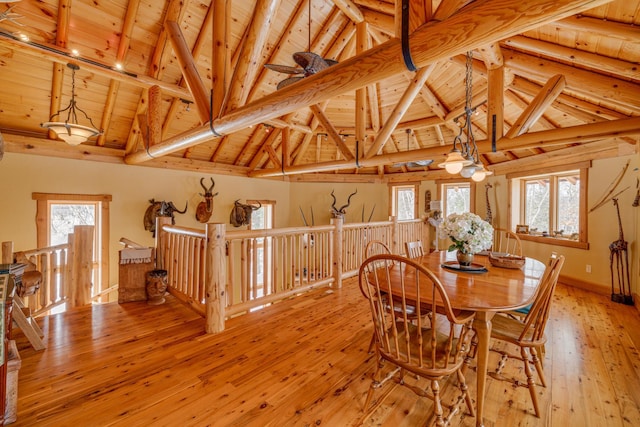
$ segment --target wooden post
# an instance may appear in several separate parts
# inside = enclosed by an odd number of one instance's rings
[[[421,238],[425,254],[427,254],[431,252],[430,245],[431,247],[430,236],[430,227],[428,223],[427,223],[425,218],[425,220],[421,222]]]
[[[164,225],[171,225],[171,217],[165,217],[157,216],[156,219],[156,228],[155,245],[156,249],[155,254],[156,258],[155,263],[155,269],[165,269],[165,263],[167,242],[166,241],[167,239],[166,234],[163,229]]]
[[[205,303],[206,307],[206,323],[205,328],[207,333],[217,333],[223,331],[225,326],[226,286],[225,225],[220,223],[208,223],[206,226],[207,242],[205,259],[206,283]]]
[[[398,221],[396,216],[391,216],[390,221],[392,222],[391,227],[391,250],[392,254],[401,254],[402,249],[398,247],[398,240],[399,230]]]
[[[336,288],[340,289],[342,287],[342,283],[343,261],[342,257],[343,249],[343,218],[335,218],[331,220],[335,227],[333,235],[333,262],[334,276]]]
[[[13,262],[13,242],[11,241],[5,241],[7,242],[2,242],[2,263],[5,264],[12,264]]]
[[[71,300],[71,306],[73,307],[91,304],[92,270],[93,272],[93,242],[94,226],[88,225],[76,225],[74,228],[73,238],[71,248],[72,277]]]

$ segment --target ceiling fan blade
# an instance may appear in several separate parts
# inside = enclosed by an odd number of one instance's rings
[[[336,61],[332,60],[326,60],[319,55],[315,53],[311,52],[297,52],[293,54],[294,61],[299,65],[304,68],[307,75],[314,74],[323,70],[327,68],[332,65],[335,65]]]
[[[305,70],[299,67],[294,67],[285,65],[275,64],[265,64],[264,66],[269,69],[275,71],[288,74],[304,74]]]
[[[302,76],[298,77],[291,77],[281,81],[277,86],[277,89],[280,89],[284,87],[294,83],[304,78],[305,77]]]

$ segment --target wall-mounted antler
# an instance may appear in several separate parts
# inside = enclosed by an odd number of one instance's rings
[[[344,217],[347,208],[349,207],[351,198],[357,193],[357,188],[356,191],[350,194],[349,196],[346,204],[342,206],[338,209],[337,210],[335,206],[337,201],[333,189],[331,195],[333,199],[332,208],[331,206],[332,212],[332,216],[335,218],[341,217],[340,218]]]

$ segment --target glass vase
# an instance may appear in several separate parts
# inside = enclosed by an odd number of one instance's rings
[[[457,259],[458,262],[461,267],[466,267],[470,266],[473,262],[474,258],[474,254],[458,251],[456,255]]]

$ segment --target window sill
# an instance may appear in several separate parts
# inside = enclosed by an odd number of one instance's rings
[[[518,233],[517,235],[521,240],[558,246],[562,246],[575,248],[580,249],[589,249],[589,243],[573,240],[552,237],[534,236],[531,235]]]

